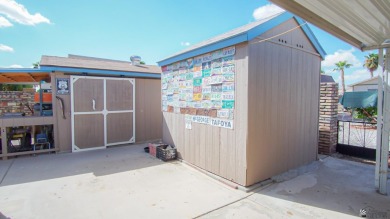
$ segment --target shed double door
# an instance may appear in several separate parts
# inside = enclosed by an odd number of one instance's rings
[[[135,100],[135,80],[131,79],[76,76],[71,76],[71,105],[72,127],[72,152],[104,148],[108,146],[135,142],[135,113],[134,108]]]

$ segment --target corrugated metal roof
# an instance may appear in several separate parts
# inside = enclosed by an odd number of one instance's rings
[[[90,57],[88,58],[74,58],[51,56],[42,56],[40,63],[40,65],[42,68],[55,66],[56,67],[75,68],[88,69],[107,70],[112,71],[133,72],[144,73],[161,74],[161,68],[157,66],[153,65],[133,65],[129,62],[121,61],[117,61],[101,59],[94,59]]]
[[[42,80],[50,80],[50,76],[49,71],[44,71],[40,69],[32,68],[0,68],[0,83],[38,83]]]
[[[348,1],[332,0],[270,0],[270,1],[295,14],[324,30],[354,46],[362,50],[369,50],[381,48],[386,48],[390,47],[390,43],[384,44],[385,40],[390,40],[390,0],[352,0]]]

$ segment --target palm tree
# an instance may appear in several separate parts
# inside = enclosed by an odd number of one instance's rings
[[[39,62],[32,63],[34,69],[35,68],[39,68],[40,66],[40,62],[38,61]]]
[[[336,68],[332,70],[335,71],[340,71],[341,81],[342,90],[342,94],[344,94],[346,90],[345,88],[344,73],[344,69],[347,68],[351,67],[353,65],[346,62],[348,61],[338,61],[340,62],[336,63],[335,62]]]
[[[371,78],[373,77],[373,72],[377,70],[378,66],[378,54],[370,54],[367,56],[365,56],[366,60],[365,58],[365,62],[363,66],[364,67],[365,67],[369,70]]]

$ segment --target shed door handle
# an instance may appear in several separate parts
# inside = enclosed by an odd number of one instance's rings
[[[96,103],[95,99],[92,99],[92,107],[95,112],[96,109]]]

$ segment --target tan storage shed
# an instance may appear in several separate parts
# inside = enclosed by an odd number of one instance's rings
[[[326,54],[309,28],[303,20],[288,13],[283,13],[264,20],[257,21],[197,44],[158,63],[162,68],[162,79],[163,141],[175,145],[178,150],[180,158],[210,172],[244,186],[248,186],[288,170],[313,161],[317,156],[320,70],[320,63]]]
[[[39,69],[51,72],[53,99],[53,116],[56,122],[55,127],[55,145],[61,151],[78,151],[109,147],[115,145],[140,142],[161,139],[162,135],[162,116],[160,110],[160,84],[161,71],[158,66],[148,65],[134,65],[130,62],[104,59],[81,56],[70,55],[66,57],[42,56]],[[61,82],[67,84],[68,92],[60,92]]]

